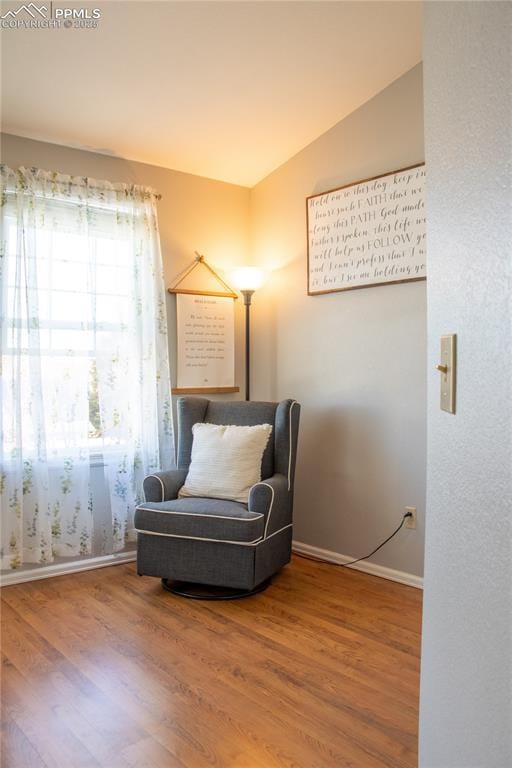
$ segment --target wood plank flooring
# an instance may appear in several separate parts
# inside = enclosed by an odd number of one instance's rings
[[[293,563],[280,573],[266,592],[245,600],[213,603],[184,600],[162,590],[159,580],[136,576],[134,563],[7,587],[2,590],[2,675],[1,768],[371,768],[414,768],[417,763],[417,737],[421,591],[347,569],[341,569],[295,557]]]

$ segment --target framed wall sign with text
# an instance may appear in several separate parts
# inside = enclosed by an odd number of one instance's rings
[[[308,246],[308,295],[315,295],[393,283],[422,280],[426,278],[425,166],[424,163],[354,183],[306,198]]]

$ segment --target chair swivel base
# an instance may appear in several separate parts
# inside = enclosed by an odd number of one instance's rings
[[[251,596],[265,590],[271,584],[271,578],[266,579],[251,590],[244,590],[235,588],[207,585],[183,581],[174,581],[166,578],[162,578],[162,585],[164,589],[176,595],[190,599],[214,601],[239,599]]]

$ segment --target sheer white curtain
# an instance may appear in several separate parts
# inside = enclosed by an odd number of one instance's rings
[[[165,297],[154,192],[149,189],[23,168],[16,171],[0,166],[1,223],[1,406],[0,411],[1,569],[18,568],[27,563],[50,563],[56,557],[75,557],[91,553],[94,514],[108,507],[111,530],[105,533],[109,551],[121,550],[133,536],[133,510],[141,496],[143,476],[159,468],[171,466],[174,461]],[[92,493],[91,465],[103,467],[103,493]]]

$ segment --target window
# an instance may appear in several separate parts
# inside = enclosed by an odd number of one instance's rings
[[[98,357],[126,347],[126,338],[129,332],[130,303],[133,299],[132,284],[134,267],[129,238],[110,237],[106,232],[86,230],[83,234],[52,229],[53,216],[31,234],[35,241],[34,254],[27,253],[21,265],[24,274],[20,276],[20,262],[16,255],[20,232],[15,218],[7,216],[6,221],[5,295],[6,320],[4,324],[4,377],[11,378],[14,373],[12,366],[19,366],[19,378],[22,387],[32,385],[35,368],[39,368],[40,382],[43,392],[55,392],[59,390],[58,382],[69,376],[69,357],[73,355],[74,377],[85,385],[83,400],[87,399],[87,409],[76,407],[74,431],[82,435],[81,446],[93,454],[100,453],[110,446],[122,447],[123,441],[104,434],[98,388]],[[48,420],[46,426],[46,442],[53,456],[65,455],[68,426],[58,416],[59,402],[53,402],[55,417]],[[102,211],[102,223],[107,223],[109,218],[115,219],[115,212]],[[15,451],[14,435],[5,446],[6,454]],[[20,284],[24,284],[30,295],[27,302],[20,293]],[[29,336],[37,336],[37,344],[31,343]],[[25,434],[33,432],[27,423]],[[26,421],[30,421],[30,412],[26,412]]]
[[[2,269],[1,276],[1,338],[2,384],[0,391],[0,490],[2,502],[0,568],[19,568],[25,563],[49,563],[56,557],[77,557],[96,552],[92,541],[101,542],[100,554],[119,551],[133,538],[133,512],[141,497],[144,476],[174,463],[165,297],[154,193],[148,189],[23,168],[14,171],[0,165]]]

